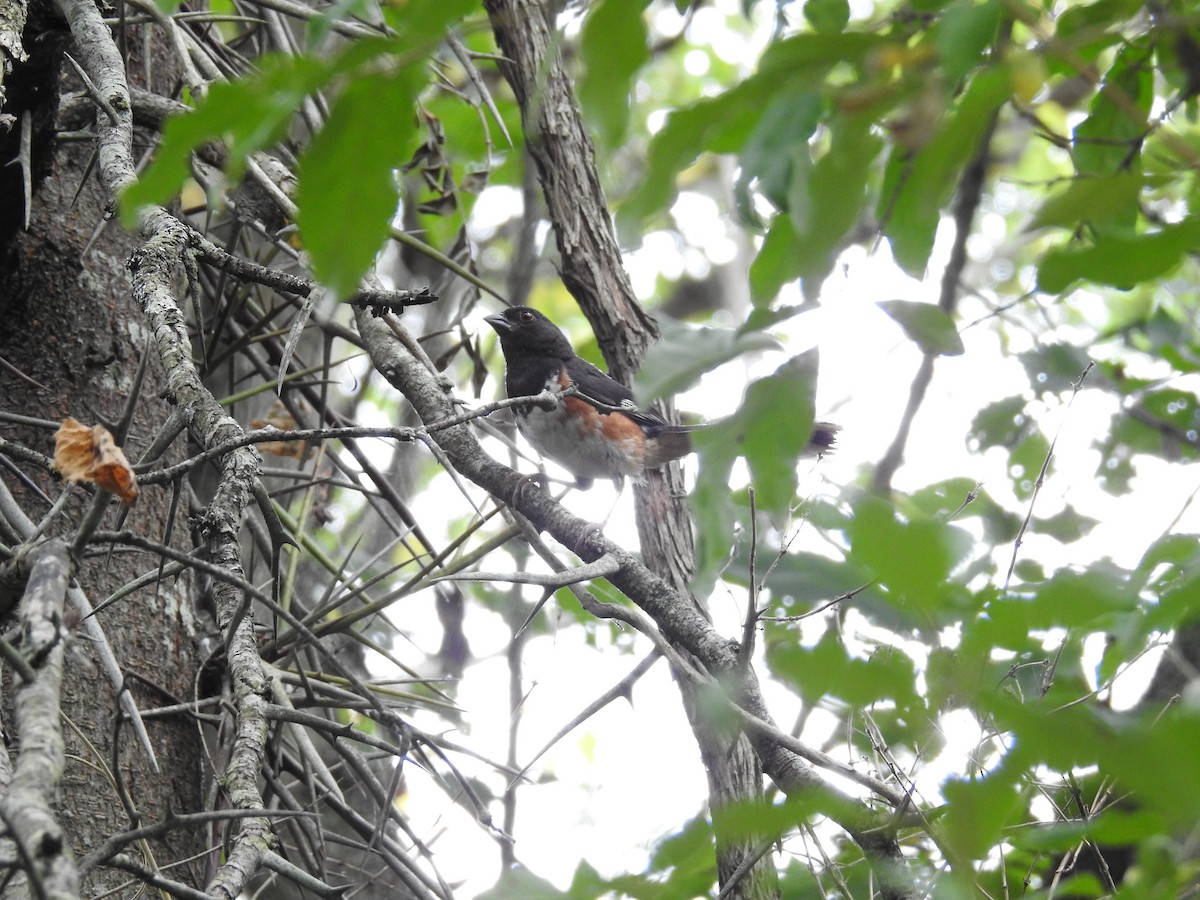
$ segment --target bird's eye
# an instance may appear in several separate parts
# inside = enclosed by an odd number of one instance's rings
[[[519,316],[520,320],[524,323],[528,323],[534,321],[534,313],[529,310],[522,310]]]

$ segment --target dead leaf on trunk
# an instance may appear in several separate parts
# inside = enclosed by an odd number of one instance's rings
[[[94,484],[101,489],[116,494],[125,505],[133,505],[139,494],[134,472],[121,448],[117,446],[113,436],[106,428],[100,425],[89,427],[68,416],[56,432],[54,466],[68,482],[86,481]]]

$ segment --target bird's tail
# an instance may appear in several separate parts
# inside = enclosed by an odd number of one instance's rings
[[[649,468],[687,455],[694,449],[691,436],[693,432],[708,428],[713,423],[692,425],[660,425],[654,429],[655,444],[654,461],[645,463]],[[819,421],[814,423],[808,442],[804,450],[805,454],[814,456],[827,454],[833,451],[841,427],[833,423]]]
[[[806,447],[806,452],[813,455],[821,455],[831,452],[834,448],[841,427],[833,423],[817,421],[813,424],[813,429]]]

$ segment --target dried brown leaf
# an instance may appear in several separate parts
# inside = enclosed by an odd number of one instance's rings
[[[106,428],[100,425],[89,427],[68,416],[56,432],[54,466],[68,482],[89,482],[101,489],[117,495],[125,505],[133,505],[139,494],[134,472],[121,448],[117,445],[113,436]]]

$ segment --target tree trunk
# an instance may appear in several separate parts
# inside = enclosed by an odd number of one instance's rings
[[[124,449],[132,463],[148,448],[169,415],[154,354],[139,388],[138,373],[149,337],[131,293],[126,261],[137,242],[108,218],[108,201],[89,171],[94,146],[89,142],[55,143],[52,139],[61,75],[71,71],[61,52],[71,50],[62,24],[35,8],[24,40],[31,59],[11,72],[4,112],[34,124],[33,169],[38,178],[26,230],[19,166],[5,167],[0,193],[0,412],[56,422],[70,415],[87,424],[118,422],[130,401],[134,411]],[[77,613],[67,604],[68,639],[62,702],[66,756],[57,816],[77,857],[83,855],[112,834],[199,808],[202,786],[201,739],[189,716],[177,714],[146,721],[158,772],[118,709],[117,694]],[[98,622],[109,639],[134,699],[142,712],[192,699],[197,661],[191,577],[165,579],[137,590],[99,614]],[[29,518],[37,523],[65,490],[72,497],[47,532],[71,535],[94,500],[91,490],[68,485],[38,465],[4,460],[0,478]],[[123,529],[150,540],[173,544],[187,522],[186,502],[173,513],[170,489],[150,488],[129,511],[113,500],[98,528]],[[83,560],[76,570],[78,585],[94,607],[133,579],[158,568],[158,557],[142,552],[115,552]],[[147,868],[196,856],[207,844],[202,828],[172,830],[164,838],[128,847],[126,852]],[[54,427],[16,422],[0,419],[0,437],[52,456]],[[101,868],[83,882],[84,895],[94,895],[127,882],[128,874]],[[173,879],[197,886],[203,882],[203,857],[170,871]],[[5,726],[7,739],[19,744],[22,735],[11,733],[9,677],[5,686]],[[5,163],[13,157],[11,140],[0,153]],[[128,44],[142,47],[142,36],[133,30]],[[130,77],[147,68],[131,60]],[[25,889],[9,884],[13,897]]]
[[[499,66],[518,97],[529,152],[536,164],[555,229],[563,281],[586,312],[614,376],[627,382],[639,367],[647,347],[657,338],[657,327],[637,301],[624,269],[594,162],[594,150],[554,45],[551,15],[539,0],[488,0],[485,4],[505,60]],[[694,541],[677,464],[652,475],[638,492],[637,517],[642,553],[648,566],[686,596],[694,568]],[[746,735],[715,722],[687,679],[677,678],[708,777],[710,809],[719,835],[723,809],[732,804],[743,805],[762,801],[764,775]],[[769,898],[778,895],[776,871],[769,854],[758,854],[754,835],[721,835],[717,849],[719,882],[726,887],[736,871],[739,879],[727,895],[732,898]]]

